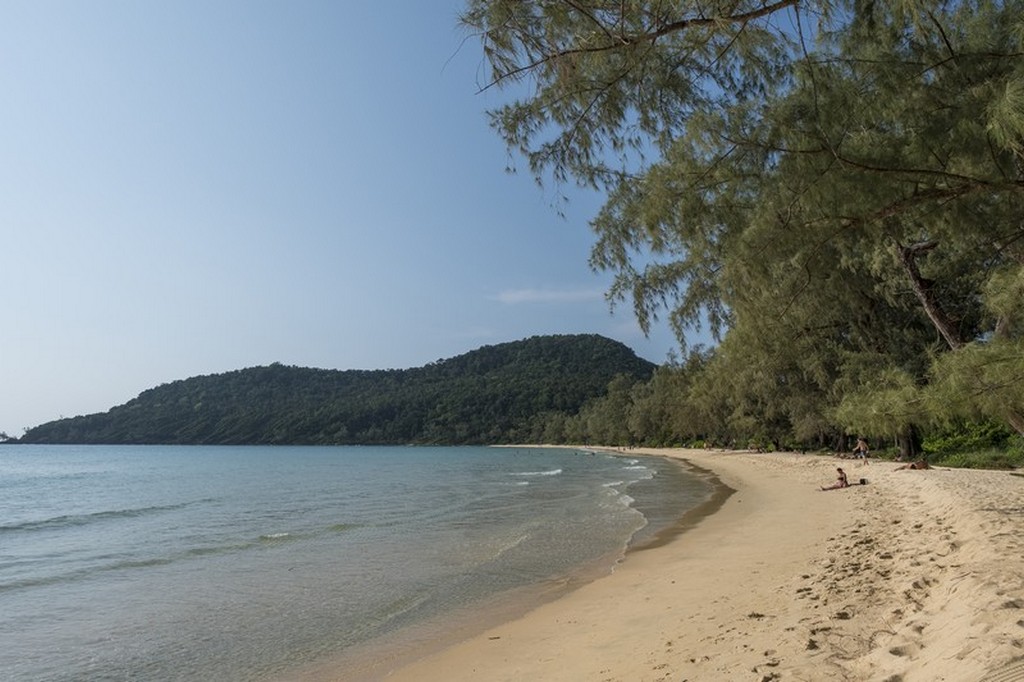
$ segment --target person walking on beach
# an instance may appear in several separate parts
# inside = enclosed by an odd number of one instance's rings
[[[862,464],[867,464],[867,460],[869,452],[869,448],[866,440],[862,437],[858,437],[856,445],[853,453],[856,458],[862,460]]]
[[[828,487],[822,486],[820,490],[824,491],[849,487],[847,476],[841,467],[837,467],[838,476],[836,483]]]

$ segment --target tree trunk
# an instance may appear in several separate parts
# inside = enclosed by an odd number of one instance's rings
[[[958,327],[955,322],[943,309],[932,291],[934,282],[923,277],[917,267],[916,258],[920,255],[928,252],[937,247],[938,242],[932,241],[905,246],[897,243],[900,261],[909,277],[913,291],[923,306],[931,322],[952,350],[957,350],[965,345],[965,341],[960,334]]]
[[[942,308],[932,291],[934,282],[925,278],[921,275],[916,262],[917,257],[930,251],[938,246],[938,241],[928,241],[906,246],[897,243],[900,260],[911,281],[911,286],[935,328],[942,336],[952,351],[958,350],[966,345],[966,341],[962,336],[955,322]],[[1019,434],[1024,436],[1024,414],[1011,409],[1005,417],[1007,423]],[[1010,332],[1010,320],[1002,318],[997,321],[995,333],[997,337],[1007,337]],[[901,453],[903,448],[901,443]]]
[[[1024,415],[1017,411],[1011,409],[1006,416],[1006,420],[1010,425],[1019,435],[1024,436]]]
[[[962,336],[956,323],[942,308],[932,291],[934,282],[923,277],[917,267],[916,258],[920,255],[930,251],[938,246],[938,241],[928,241],[906,246],[897,243],[900,260],[909,277],[915,294],[921,303],[933,325],[947,343],[951,350],[958,350],[966,345],[966,341]],[[1024,414],[1011,410],[1005,417],[1008,424],[1019,434],[1024,435]],[[996,336],[1005,336],[1009,335],[1009,319],[999,319],[996,326]],[[901,453],[903,448],[901,443]]]
[[[833,447],[833,451],[837,453],[842,453],[849,452],[849,437],[845,434],[839,433],[832,439]]]
[[[914,461],[926,459],[921,446],[921,436],[916,426],[910,424],[903,429],[897,436],[897,441],[900,452],[900,459],[903,461]]]

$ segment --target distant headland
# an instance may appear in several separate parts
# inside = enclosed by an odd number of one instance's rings
[[[623,344],[599,335],[538,335],[521,341],[486,346],[450,359],[440,360],[419,368],[398,370],[333,370],[285,366],[280,363],[179,380],[144,391],[137,397],[105,412],[56,420],[28,429],[20,439],[8,438],[9,443],[122,444],[487,444],[542,441],[573,418],[589,402],[606,394],[612,380],[647,381],[656,367]]]

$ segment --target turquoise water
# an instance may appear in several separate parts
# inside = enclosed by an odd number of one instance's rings
[[[621,555],[631,538],[648,536],[709,496],[710,484],[659,458],[632,459],[570,450],[501,448],[0,446],[0,670],[5,681],[111,680],[276,680],[312,661],[337,657],[349,648],[466,607],[502,591],[557,580],[599,560]]]

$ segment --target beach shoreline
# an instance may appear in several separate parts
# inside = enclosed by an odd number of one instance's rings
[[[668,456],[710,471],[732,491],[713,514],[697,515],[683,531],[630,553],[615,571],[506,621],[416,660],[403,663],[381,677],[389,682],[459,680],[597,680],[621,682],[738,679],[761,680],[978,680],[996,671],[1006,680],[1024,679],[1024,477],[1010,473],[955,470],[897,471],[895,464],[877,461],[865,466],[829,457],[783,453],[768,454],[670,449],[603,450],[618,454]],[[847,468],[852,482],[866,477],[869,484],[823,493],[819,487],[834,480],[836,466]]]
[[[654,454],[689,478],[698,478],[706,484],[709,491],[704,499],[695,502],[679,515],[664,516],[664,510],[659,510],[648,526],[638,529],[619,549],[580,564],[568,573],[555,575],[545,581],[499,592],[465,607],[430,618],[347,648],[343,652],[311,661],[274,677],[276,682],[381,682],[392,671],[429,657],[482,631],[517,619],[545,604],[554,602],[582,586],[609,575],[630,554],[662,546],[707,516],[713,514],[734,491],[723,483],[711,472],[682,459]],[[547,445],[497,445],[491,447],[509,449],[557,449],[574,451],[581,455],[600,453],[631,463],[636,463],[635,453],[618,449]],[[686,492],[681,499],[688,500],[691,493]]]

